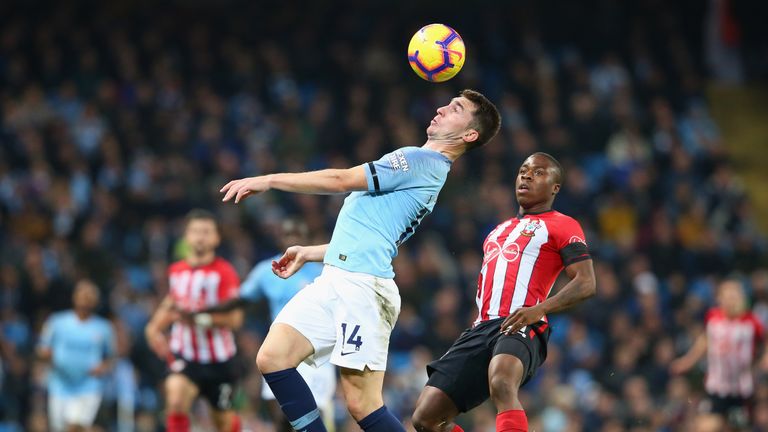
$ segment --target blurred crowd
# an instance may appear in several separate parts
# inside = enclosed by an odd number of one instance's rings
[[[567,179],[554,208],[581,221],[595,260],[598,295],[579,309],[552,317],[553,332],[547,362],[521,396],[536,431],[689,431],[703,397],[702,369],[684,376],[671,376],[666,368],[700,333],[718,281],[728,274],[744,281],[754,311],[768,325],[768,252],[735,167],[729,163],[726,143],[709,113],[704,87],[709,78],[702,34],[706,8],[697,2],[519,1],[464,5],[455,10],[432,2],[286,2],[163,2],[2,2],[0,10],[0,431],[45,430],[45,367],[33,357],[42,321],[53,311],[69,308],[74,281],[90,277],[102,291],[101,313],[115,324],[119,357],[98,423],[105,429],[152,431],[161,429],[159,388],[164,366],[147,348],[142,328],[167,290],[166,267],[182,256],[181,219],[193,207],[209,208],[220,218],[224,242],[219,251],[244,277],[255,263],[278,252],[276,234],[284,216],[299,216],[309,224],[315,242],[327,242],[343,198],[266,193],[237,206],[220,204],[219,188],[230,179],[253,174],[350,166],[373,160],[398,146],[421,145],[434,110],[465,87],[485,92],[502,111],[502,131],[489,145],[455,163],[435,209],[394,261],[403,307],[392,340],[385,395],[389,408],[406,419],[426,379],[425,363],[440,356],[476,315],[474,299],[484,237],[494,226],[517,213],[513,189],[516,168],[529,153],[541,150],[555,155],[564,165]],[[440,85],[425,83],[410,71],[404,53],[409,37],[423,24],[443,21],[458,29],[468,46],[467,64],[457,78]],[[240,403],[252,430],[270,430],[258,401],[260,379],[252,363],[269,321],[263,305],[256,305],[239,337],[244,380]],[[758,368],[755,430],[768,430],[768,368]],[[468,432],[494,431],[495,412],[485,405],[459,420]],[[349,422],[340,402],[338,416],[340,430],[357,430]]]

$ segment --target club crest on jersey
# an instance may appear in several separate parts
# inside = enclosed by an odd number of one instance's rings
[[[528,237],[532,237],[535,236],[535,231],[542,226],[541,225],[537,220],[535,221],[531,221],[526,224],[520,235]]]

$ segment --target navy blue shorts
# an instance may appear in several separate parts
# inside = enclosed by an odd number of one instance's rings
[[[488,371],[491,359],[497,354],[510,354],[520,359],[524,368],[524,377],[521,385],[527,383],[546,358],[550,328],[546,322],[540,322],[509,336],[500,333],[500,329],[505,317],[483,322],[465,331],[441,358],[428,364],[427,369],[429,379],[426,385],[438,388],[447,394],[453,401],[460,412],[466,412],[479,405],[489,398],[490,394]]]

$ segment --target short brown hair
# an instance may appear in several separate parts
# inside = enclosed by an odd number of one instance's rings
[[[501,117],[499,112],[495,105],[491,102],[482,94],[474,90],[466,89],[460,92],[459,96],[466,98],[476,105],[476,109],[473,113],[473,121],[471,125],[478,133],[478,139],[468,145],[468,150],[474,149],[483,145],[492,139],[499,132],[501,121]]]
[[[210,211],[203,209],[198,209],[190,210],[186,215],[184,221],[184,226],[185,230],[193,220],[208,220],[212,222],[215,226],[218,232],[219,230],[218,222],[214,214]]]

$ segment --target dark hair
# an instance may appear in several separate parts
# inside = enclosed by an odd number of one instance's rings
[[[530,156],[542,156],[550,160],[551,163],[553,164],[556,171],[556,183],[563,185],[564,175],[564,170],[562,166],[557,159],[553,156],[547,153],[543,152],[536,152]]]
[[[474,90],[464,89],[458,95],[467,99],[476,105],[476,109],[473,113],[473,121],[471,125],[478,133],[478,139],[468,145],[468,150],[474,149],[483,145],[492,139],[499,132],[501,121],[501,117],[499,112],[495,105],[491,102],[482,94]]]
[[[219,228],[217,220],[214,214],[210,211],[203,209],[194,209],[188,212],[185,217],[185,221],[184,226],[186,230],[187,226],[194,220],[207,220],[213,222],[215,226],[217,231],[219,231]]]

